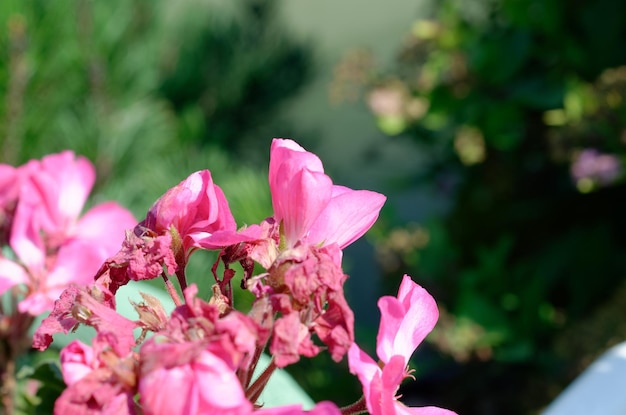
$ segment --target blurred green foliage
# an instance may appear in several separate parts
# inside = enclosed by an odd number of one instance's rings
[[[202,122],[211,127],[198,137],[202,143],[218,143],[227,149],[241,149],[241,142],[246,141],[247,147],[264,134],[262,127],[267,127],[267,118],[275,116],[284,98],[295,94],[313,72],[311,53],[291,37],[287,36],[275,10],[278,4],[274,1],[248,1],[242,15],[231,21],[224,19],[212,19],[210,24],[196,16],[190,23],[198,26],[199,30],[189,31],[189,21],[179,24],[176,30],[177,43],[169,46],[165,53],[171,61],[164,64],[165,69],[159,92],[171,102],[179,115],[200,110]],[[265,150],[264,146],[255,147]]]
[[[234,163],[238,154],[254,148],[266,155],[272,135],[267,133],[280,124],[284,133],[290,131],[278,118],[277,109],[309,79],[313,67],[311,48],[284,31],[275,12],[275,1],[248,0],[232,4],[203,0],[169,2],[64,0],[56,2],[7,0],[0,4],[0,122],[1,162],[18,164],[35,157],[69,148],[93,161],[98,173],[98,190],[104,197],[116,199],[141,216],[159,195],[195,170],[209,167],[213,173],[241,186],[230,185],[230,197],[251,203],[243,203],[243,221],[257,220],[261,210],[269,213],[267,198],[257,198],[264,185],[257,166]],[[266,157],[257,156],[259,162],[267,163]]]
[[[408,136],[429,152],[431,163],[412,184],[433,183],[452,201],[449,212],[418,229],[426,238],[426,243],[415,243],[415,229],[402,224],[381,239],[378,250],[390,276],[410,267],[417,280],[431,285],[446,314],[432,339],[436,347],[454,358],[463,369],[451,370],[451,379],[460,379],[472,367],[482,375],[466,377],[472,386],[460,385],[455,409],[462,413],[527,413],[550,401],[547,388],[533,403],[523,393],[525,373],[537,377],[560,377],[558,356],[551,346],[564,327],[574,325],[603,302],[626,277],[623,163],[626,155],[626,51],[621,44],[626,37],[626,5],[623,1],[501,0],[468,2],[450,0],[432,3],[432,17],[416,21],[392,71],[372,75],[366,99],[383,133]],[[501,369],[489,380],[489,366],[520,372],[519,379],[502,382]],[[597,339],[597,348],[606,348],[606,339]],[[506,397],[497,401],[498,389]]]

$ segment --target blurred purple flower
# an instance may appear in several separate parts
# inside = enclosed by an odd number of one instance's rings
[[[576,157],[571,166],[570,172],[573,179],[578,182],[585,179],[591,180],[598,185],[606,186],[614,182],[622,173],[622,166],[620,161],[615,155],[609,154],[604,154],[595,149],[583,149]]]

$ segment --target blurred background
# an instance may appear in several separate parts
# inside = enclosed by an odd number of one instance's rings
[[[238,224],[255,223],[272,214],[266,178],[270,139],[289,136],[320,156],[335,183],[382,192],[389,198],[378,222],[365,238],[346,249],[347,295],[357,317],[357,341],[373,353],[378,322],[377,297],[394,293],[404,272],[428,289],[438,301],[441,315],[436,329],[413,357],[416,379],[401,390],[405,403],[440,405],[465,414],[537,414],[600,353],[626,338],[626,242],[624,165],[626,150],[626,7],[624,0],[396,0],[367,4],[357,0],[130,1],[126,0],[1,0],[0,5],[0,163],[17,164],[68,148],[93,160],[99,174],[94,202],[113,198],[131,209],[139,219],[162,193],[194,171],[208,167],[227,196]],[[359,397],[359,382],[323,355],[295,366],[289,371],[315,400],[331,399],[344,406]],[[197,265],[198,282],[209,281],[207,266]]]

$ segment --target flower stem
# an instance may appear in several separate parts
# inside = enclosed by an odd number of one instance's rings
[[[2,407],[4,408],[2,414],[10,415],[14,413],[14,397],[16,385],[15,376],[15,361],[11,358],[6,362],[2,362],[2,367],[0,367],[1,384],[0,393],[1,398],[0,402]]]
[[[270,363],[267,367],[245,393],[249,401],[253,403],[257,401],[274,371],[277,369],[277,368],[273,358]]]
[[[341,408],[341,415],[354,415],[367,413],[366,401],[363,395],[361,398],[352,404]]]
[[[246,369],[240,373],[240,380],[245,390],[249,386],[253,375],[264,349],[265,349],[265,345],[262,346],[257,346],[257,347],[253,356],[250,363]]]
[[[167,290],[173,300],[176,307],[182,305],[182,302],[175,288],[171,282],[168,278],[163,272],[161,275],[164,280],[166,287]]]
[[[187,287],[187,283],[186,279],[185,268],[181,267],[178,267],[180,268],[176,271],[176,275],[179,282],[180,288],[181,286],[181,291],[185,292],[184,291]]]
[[[17,361],[31,346],[31,340],[28,335],[28,330],[34,321],[34,317],[27,313],[20,312],[16,309],[18,301],[18,290],[14,287],[9,296],[5,297],[7,299],[8,307],[0,306],[0,315],[3,317],[0,323],[0,414],[5,415],[11,415],[16,413],[16,392],[17,384],[15,376]]]

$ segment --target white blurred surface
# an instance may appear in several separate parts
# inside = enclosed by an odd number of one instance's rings
[[[621,415],[626,414],[626,341],[613,347],[606,352],[591,365],[549,405],[542,415]]]

